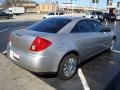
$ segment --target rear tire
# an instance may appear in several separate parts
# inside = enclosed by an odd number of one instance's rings
[[[78,56],[76,56],[76,55],[72,53],[67,55],[62,59],[62,63],[61,61],[58,71],[58,75],[57,76],[58,78],[63,80],[67,80],[73,77],[75,74],[78,68]]]

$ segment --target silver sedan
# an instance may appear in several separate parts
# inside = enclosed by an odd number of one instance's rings
[[[89,58],[105,50],[111,52],[113,48],[114,44],[116,40],[116,36],[110,29],[106,27],[101,23],[95,20],[77,17],[53,17],[55,18],[51,18],[44,20],[43,20],[25,29],[21,30],[17,30],[10,33],[8,46],[7,47],[7,54],[10,59],[19,66],[29,71],[37,73],[57,72],[58,77],[63,80],[65,80],[69,79],[74,76],[77,70],[79,64]]]

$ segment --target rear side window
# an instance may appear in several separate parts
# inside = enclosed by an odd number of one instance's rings
[[[57,33],[59,31],[66,25],[71,21],[71,19],[57,18],[51,18],[44,20],[37,23],[29,27],[28,29],[31,30],[42,32],[53,33]]]
[[[117,14],[117,16],[120,16],[120,14]]]
[[[87,22],[87,20],[83,20],[85,21],[80,21],[73,29],[71,32],[72,33],[77,33],[78,32],[79,33],[92,32],[92,28],[91,27]]]

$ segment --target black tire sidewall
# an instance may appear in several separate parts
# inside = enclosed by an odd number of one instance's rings
[[[58,78],[62,79],[63,80],[67,80],[73,77],[75,74],[78,68],[78,61],[79,59],[77,58],[79,57],[74,54],[69,54],[65,56],[62,60],[59,67],[58,74]],[[77,60],[76,70],[75,71],[71,76],[67,77],[64,75],[64,70],[63,72],[65,62],[70,58],[72,58],[71,57],[76,59],[74,60]]]

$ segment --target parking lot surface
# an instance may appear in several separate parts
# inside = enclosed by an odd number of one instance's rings
[[[55,75],[42,75],[44,76],[39,75],[35,75],[17,66],[8,59],[3,53],[5,51],[8,40],[9,34],[12,31],[25,28],[30,25],[40,20],[38,16],[36,19],[33,19],[27,18],[27,20],[25,20],[25,15],[23,20],[23,16],[19,17],[17,17],[16,19],[9,21],[11,20],[0,20],[0,90],[57,90],[83,90],[84,88],[84,87],[79,74],[78,73],[71,79],[67,81],[62,81],[56,78]],[[118,20],[116,26],[114,26],[114,23],[109,23],[108,26],[110,26],[113,31],[117,34],[117,41],[113,53],[107,53],[105,52],[98,55],[88,60],[84,63],[80,65],[80,67],[82,70],[85,78],[91,90],[113,90],[117,89],[119,90],[120,78],[120,38],[120,23]],[[21,21],[20,19],[21,17]]]

